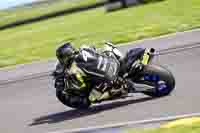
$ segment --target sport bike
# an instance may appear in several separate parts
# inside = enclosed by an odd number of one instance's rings
[[[152,48],[148,49],[134,48],[128,50],[123,57],[119,49],[110,42],[106,42],[106,48],[99,52],[98,56],[85,52],[84,57],[88,61],[82,69],[86,74],[91,75],[91,74],[95,75],[95,73],[99,75],[103,74],[105,79],[117,79],[112,81],[113,88],[109,86],[109,89],[118,90],[116,89],[122,88],[126,90],[127,94],[132,93],[142,93],[149,96],[154,97],[160,97],[169,95],[173,91],[175,87],[175,79],[171,71],[166,68],[162,66],[153,64],[152,60],[155,56],[156,51]],[[76,108],[88,108],[92,104],[98,102],[90,102],[89,98],[92,92],[93,92],[91,88],[88,88],[88,91],[84,94],[79,96],[86,98],[86,104],[76,105],[70,105],[65,101],[66,95],[69,96],[67,93],[59,90],[56,91],[58,99],[64,104],[71,107]],[[118,95],[108,100],[116,99],[124,97],[124,95]],[[93,71],[88,71],[87,66],[92,66],[96,69]],[[106,90],[107,85],[104,85],[102,90]],[[94,62],[95,57],[97,62],[95,64]],[[92,60],[92,62],[89,61]],[[96,66],[93,65],[96,64]],[[73,93],[70,94],[73,95]],[[68,80],[70,79],[65,79]]]

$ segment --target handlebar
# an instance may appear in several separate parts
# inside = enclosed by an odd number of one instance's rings
[[[113,49],[116,48],[118,47],[114,46],[114,44],[110,42],[105,42],[106,45],[111,46]]]

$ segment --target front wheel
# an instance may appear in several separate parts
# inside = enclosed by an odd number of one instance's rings
[[[56,96],[59,101],[63,104],[69,107],[79,109],[86,109],[90,107],[91,103],[87,97],[83,97],[77,96],[66,94],[63,93],[62,90],[58,89],[56,89]]]
[[[149,91],[144,91],[143,93],[152,97],[157,97],[166,96],[168,95],[174,90],[175,86],[175,79],[172,73],[167,69],[161,66],[157,65],[147,65],[147,67],[146,65],[141,73],[140,73],[138,78],[136,78],[140,80],[136,81],[137,82],[148,85],[153,86],[153,89]]]

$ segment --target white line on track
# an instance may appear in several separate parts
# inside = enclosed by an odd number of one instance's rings
[[[171,116],[165,117],[155,118],[144,120],[134,121],[130,121],[119,123],[105,125],[90,127],[85,128],[81,128],[66,130],[68,129],[64,130],[57,131],[51,132],[47,132],[50,133],[70,133],[83,132],[97,130],[109,128],[113,128],[127,126],[131,126],[143,124],[158,123],[167,121],[171,121],[173,120],[186,118],[191,117],[200,117],[200,113],[190,113],[192,114],[187,114]]]

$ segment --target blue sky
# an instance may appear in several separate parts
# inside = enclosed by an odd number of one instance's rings
[[[33,2],[31,1],[36,1],[34,0],[0,0],[0,9],[3,9],[15,6],[23,4]]]

